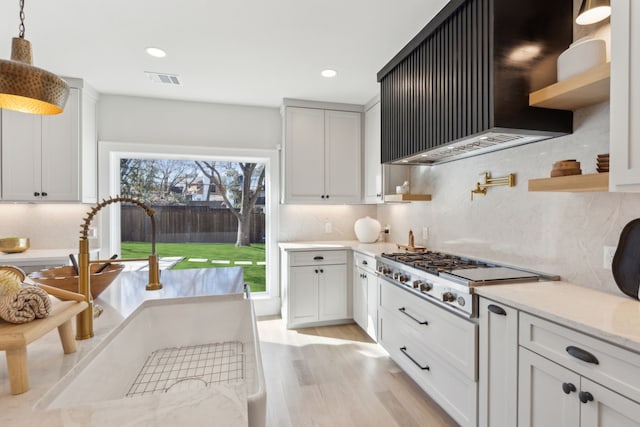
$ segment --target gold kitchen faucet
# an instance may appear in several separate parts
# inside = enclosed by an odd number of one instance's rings
[[[76,316],[76,340],[83,340],[93,337],[94,333],[93,328],[93,320],[94,316],[92,295],[90,289],[90,264],[139,261],[148,261],[149,265],[149,280],[146,286],[146,290],[157,290],[162,289],[162,285],[159,280],[159,272],[158,257],[156,253],[156,225],[154,215],[155,211],[139,200],[133,198],[116,196],[108,199],[104,199],[88,212],[81,227],[81,235],[79,243],[78,270],[79,277],[78,284],[80,293],[85,296],[88,308]],[[102,260],[89,260],[89,244],[88,240],[89,226],[94,217],[101,209],[110,204],[118,202],[123,202],[135,204],[145,210],[146,214],[150,217],[152,226],[151,255],[147,258],[112,259]]]

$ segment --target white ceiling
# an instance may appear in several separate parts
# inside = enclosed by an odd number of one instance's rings
[[[62,75],[82,78],[102,93],[235,104],[278,106],[284,97],[335,102],[364,104],[378,92],[376,74],[449,0],[173,0],[25,0],[25,36],[33,45],[34,65]],[[9,59],[11,38],[18,35],[19,0],[2,0],[0,7],[0,58]],[[144,70],[179,75],[183,85],[173,86],[153,83],[144,74]],[[143,50],[150,46],[162,47],[168,54],[163,60],[150,57]],[[333,79],[322,78],[319,73],[323,68],[335,68],[339,75]]]

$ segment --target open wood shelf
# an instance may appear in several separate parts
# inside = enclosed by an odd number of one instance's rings
[[[574,110],[601,102],[606,101],[610,95],[610,62],[607,62],[584,72],[541,89],[529,94],[529,106],[565,110]]]
[[[559,177],[535,179],[528,180],[528,191],[567,192],[607,192],[609,189],[609,173],[595,173],[597,174],[574,175]]]
[[[422,201],[431,201],[431,194],[390,194],[388,195],[384,195],[384,202],[401,202]]]

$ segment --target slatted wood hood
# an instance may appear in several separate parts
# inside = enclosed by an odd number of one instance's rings
[[[432,21],[377,74],[381,86],[382,132],[382,162],[387,163],[438,163],[562,135],[572,132],[572,112],[530,107],[527,94],[556,81],[556,58],[573,41],[573,1],[566,0],[451,0]]]

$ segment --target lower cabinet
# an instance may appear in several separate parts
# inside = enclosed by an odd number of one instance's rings
[[[523,427],[551,426],[576,427],[636,427],[640,425],[640,404],[631,400],[592,381],[523,347],[520,347],[519,404],[518,426]]]
[[[479,307],[479,427],[512,427],[517,425],[518,331],[518,311],[505,305],[481,297]]]
[[[357,253],[354,256],[353,302],[353,316],[354,320],[372,339],[377,340],[377,327],[378,317],[377,313],[378,307],[378,278],[375,272],[375,258]]]
[[[282,256],[283,288],[283,315],[289,328],[322,324],[346,320],[350,317],[349,308],[350,299],[348,293],[348,268],[346,251],[299,251],[293,252],[283,251]]]

